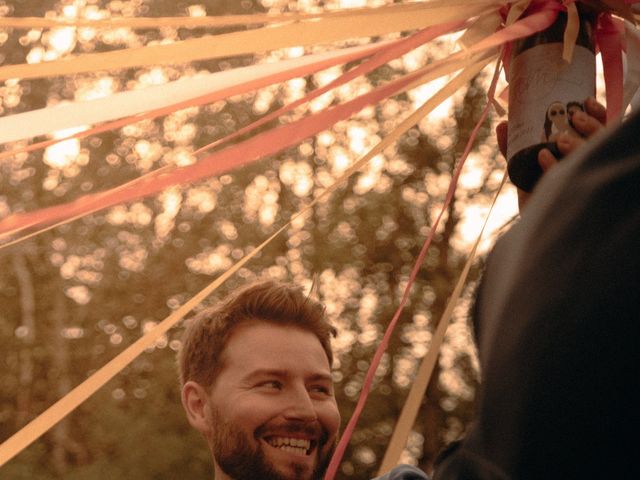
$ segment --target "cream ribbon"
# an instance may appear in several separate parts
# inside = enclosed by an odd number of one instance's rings
[[[503,178],[484,223],[457,284],[435,332],[428,352],[421,364],[391,438],[379,471],[379,475],[384,474],[399,462],[400,456],[406,444],[411,430],[416,418],[436,363],[446,330],[452,316],[454,307],[460,296],[481,239],[491,213],[508,175],[505,171]],[[471,150],[472,144],[479,129],[487,117],[491,106],[499,76],[503,66],[499,60],[496,64],[488,95],[489,99],[468,141],[451,181],[450,192],[454,192],[457,180],[464,162]]]
[[[235,26],[247,26],[259,24],[269,24],[295,22],[317,19],[322,19],[367,14],[374,10],[393,12],[408,7],[399,5],[390,5],[374,8],[368,7],[342,9],[338,10],[312,13],[302,12],[295,12],[276,14],[256,14],[211,16],[193,17],[189,16],[171,17],[136,17],[80,18],[59,17],[55,18],[23,17],[0,17],[0,28],[36,29],[69,27],[105,29],[118,28],[145,29],[154,29],[163,27],[182,28],[193,28]],[[420,8],[435,8],[459,6],[467,6],[471,4],[482,5],[496,5],[507,1],[489,0],[434,0],[421,2]]]
[[[389,42],[384,42],[309,55],[277,62],[260,64],[181,79],[161,85],[153,86],[142,89],[120,92],[99,99],[67,103],[7,116],[0,117],[0,144],[30,138],[80,126],[92,125],[149,111],[166,107],[243,84],[252,85],[264,79],[260,86],[270,85],[269,78],[285,71],[307,67],[317,64],[321,66],[327,62],[340,63],[340,59],[354,54],[377,50]]]
[[[432,337],[429,350],[421,362],[415,378],[400,415],[379,469],[378,476],[386,473],[399,463],[400,457],[406,445],[409,435],[417,417],[424,396],[428,386],[437,361],[447,328],[452,318],[454,309],[459,299],[476,255],[477,249],[481,241],[489,219],[503,186],[506,182],[507,176],[506,171],[494,198],[481,230],[473,246],[466,263],[444,312]]]
[[[407,31],[474,17],[486,11],[488,5],[497,3],[484,1],[462,8],[453,8],[449,6],[431,6],[419,2],[365,10],[347,15],[266,27],[251,30],[184,40],[169,44],[155,45],[94,54],[83,54],[49,62],[13,65],[0,67],[0,80],[15,78],[23,79],[64,75],[157,65],[183,63],[201,60],[265,52],[287,47],[315,45],[350,39]]]
[[[564,34],[563,45],[563,58],[567,63],[571,63],[573,58],[573,54],[580,28],[580,20],[578,11],[574,0],[565,0],[564,3],[567,9],[567,22]]]
[[[112,204],[106,199],[119,191],[125,192],[136,185],[141,185],[147,182],[151,182],[160,175],[169,175],[177,168],[170,166],[166,166],[112,189],[98,193],[105,200],[100,202],[93,202],[95,207],[82,209],[82,213],[77,213],[50,223],[40,221],[35,223],[28,222],[21,226],[7,229],[7,225],[2,224],[13,217],[8,217],[0,222],[0,240],[16,237],[14,239],[0,245],[0,249],[2,249],[69,222],[103,209]],[[402,92],[445,75],[453,73],[472,63],[477,63],[483,60],[495,57],[495,49],[475,54],[465,59],[457,59],[445,58],[427,65],[408,75],[416,79],[410,83],[396,93]],[[94,193],[66,204],[72,208],[75,203],[87,197],[96,198]],[[37,229],[26,235],[15,237],[19,233],[32,227]],[[27,214],[33,217],[38,211]],[[38,226],[42,224],[46,227]],[[18,219],[14,218],[14,222]]]

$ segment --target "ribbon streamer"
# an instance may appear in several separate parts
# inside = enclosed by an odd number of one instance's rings
[[[208,176],[216,175],[275,153],[316,134],[367,106],[378,103],[381,99],[397,93],[423,76],[435,66],[431,65],[378,88],[353,100],[289,124],[272,129],[221,151],[216,152],[192,165],[176,168],[169,173],[147,176],[143,181],[132,183],[129,188],[87,195],[66,204],[45,208],[29,213],[12,215],[0,220],[0,239],[38,225],[45,225],[65,219],[95,212],[116,204],[130,201],[159,192],[171,186],[187,182],[192,182]]]
[[[0,28],[36,29],[45,28],[61,28],[66,27],[108,29],[114,28],[153,29],[164,27],[181,28],[244,26],[261,24],[285,23],[309,20],[350,16],[354,14],[368,14],[373,10],[370,6],[361,8],[343,8],[339,10],[313,13],[301,12],[290,12],[278,14],[258,14],[191,17],[115,17],[91,19],[87,18],[72,18],[64,17],[50,18],[28,17],[0,17]],[[419,8],[423,9],[459,6],[466,6],[470,4],[483,5],[494,5],[499,2],[495,0],[454,0],[446,1],[437,0],[422,2]],[[391,12],[401,8],[406,10],[407,6],[391,5],[377,8]]]
[[[165,84],[141,89],[116,93],[99,99],[69,103],[7,116],[0,118],[0,144],[30,138],[57,131],[95,124],[134,115],[130,123],[159,116],[192,106],[202,105],[294,78],[305,76],[336,65],[356,61],[398,43],[398,41],[378,43],[315,54],[273,63],[265,63],[182,79]],[[3,152],[1,159],[20,151]],[[76,137],[68,136],[59,141]],[[82,136],[93,134],[89,131]]]
[[[625,20],[626,57],[627,61],[627,68],[624,82],[623,111],[632,103],[634,96],[638,96],[640,87],[640,33],[636,26]],[[632,108],[638,108],[638,106],[632,105]]]
[[[309,94],[263,117],[257,121],[227,136],[197,150],[196,154],[229,142],[235,138],[255,130],[261,126],[277,118],[301,105],[309,102],[326,92],[334,89],[358,77],[366,74],[378,67],[446,33],[454,32],[464,24],[460,22],[455,22],[427,28],[375,54],[371,58],[322,87],[316,89]]]
[[[109,192],[84,196],[69,204],[42,209],[35,212],[10,216],[0,221],[0,240],[32,226],[55,223],[65,218],[76,218],[81,214],[88,214],[115,204],[131,200],[155,193],[178,182],[193,181],[204,176],[218,173],[275,152],[273,142],[283,141],[282,149],[292,144],[291,140],[297,138],[301,140],[307,137],[299,137],[302,130],[287,126],[276,129],[278,133],[268,132],[248,140],[236,146],[218,153],[193,165],[179,169],[170,175],[166,174],[150,183],[138,185],[134,191],[119,192],[118,198],[109,197]],[[542,8],[541,10],[520,20],[489,36],[468,49],[452,55],[445,61],[453,62],[470,58],[474,54],[545,29],[554,22],[558,11],[554,8]],[[317,130],[305,129],[306,135],[310,136],[320,131],[326,126],[338,122],[338,117],[334,112],[347,110],[363,100],[372,98],[372,92],[344,105],[333,108],[328,121],[333,123],[316,125]],[[299,127],[305,122],[307,126],[315,120],[304,119],[291,125]],[[379,92],[391,87],[387,84],[374,92]],[[284,128],[290,128],[285,135],[278,136]],[[327,116],[322,112],[311,118],[318,119],[320,115]],[[381,99],[376,96],[372,103]],[[409,86],[405,83],[401,88]],[[240,148],[248,148],[242,152]]]
[[[49,224],[47,226],[1,245],[0,250],[52,229],[113,205],[122,202],[121,192],[137,192],[138,199],[148,194],[142,188],[152,183],[155,178],[172,174],[182,168],[172,165],[168,165],[107,191],[95,195],[102,195],[102,201],[96,201],[97,208],[91,209],[83,209],[74,215],[62,214],[61,218],[56,219],[55,214],[30,223],[27,219],[38,214],[34,212],[16,215],[6,218],[13,218],[13,229],[0,234],[0,240],[25,229],[38,225]],[[469,64],[469,60],[478,61],[491,57],[492,55],[482,54],[471,59],[450,62],[446,59],[440,62],[436,62],[420,70],[424,74],[398,91],[400,93],[459,70]],[[81,203],[89,200],[89,197],[84,197],[76,202]],[[0,232],[2,229],[2,221],[0,221]],[[221,143],[226,143],[224,138]],[[16,229],[15,224],[20,224]]]
[[[596,30],[596,39],[601,52],[606,90],[607,116],[607,124],[620,120],[623,113],[622,107],[623,103],[623,84],[622,41],[620,30],[609,13],[602,13],[599,18]]]
[[[101,369],[28,425],[0,446],[0,467],[45,432],[85,400],[137,357],[147,348],[153,345],[157,339],[176,324],[192,309],[254,256],[291,223],[280,228],[277,232],[197,295],[153,329],[142,337]],[[386,138],[348,170],[349,175],[356,171],[355,167],[359,168],[367,161],[375,155],[379,153],[402,133],[412,126],[438,103],[450,96],[445,90],[455,87],[454,82],[461,82],[465,75],[470,75],[474,68],[482,68],[475,64],[464,71],[404,122],[390,136]],[[292,218],[296,218],[306,212],[320,199],[336,188],[339,182],[343,181],[347,178],[346,173],[320,196],[315,199],[311,204]],[[490,40],[486,39],[477,44],[489,49],[492,41],[500,43],[510,36],[501,31],[501,35]],[[469,0],[468,4],[486,4],[487,2]],[[99,67],[94,64],[93,69],[100,70],[105,69],[104,64]],[[550,17],[540,18],[538,20],[542,23]],[[10,70],[0,68],[0,71],[6,72]],[[363,385],[363,394],[367,393]],[[465,11],[465,18],[470,15]],[[54,76],[56,73],[47,73]],[[438,2],[430,2],[434,5]],[[337,469],[338,458],[335,467]],[[460,55],[458,59],[464,58]]]
[[[563,46],[563,59],[568,63],[572,63],[573,55],[580,28],[580,20],[578,11],[574,0],[564,0],[564,3],[567,9],[567,23],[565,28]]]
[[[492,10],[478,17],[466,30],[462,36],[458,39],[458,43],[465,49],[470,47],[479,41],[485,38],[500,28],[502,21],[500,14],[498,10]]]
[[[438,358],[440,349],[445,337],[446,331],[452,318],[454,309],[461,295],[481,240],[496,203],[508,176],[505,173],[496,193],[479,234],[474,244],[446,308],[432,337],[428,353],[424,357],[416,374],[415,380],[408,395],[387,448],[378,472],[379,476],[386,473],[399,463],[401,455],[407,443],[408,437],[415,422]]]
[[[457,90],[460,85],[468,81],[486,65],[486,61],[469,67],[415,111],[365,155],[346,170],[344,174],[318,196],[307,206],[294,215],[288,223],[283,226],[264,242],[172,314],[161,322],[82,383],[14,435],[0,445],[0,467],[32,443],[77,407],[111,379],[181,320],[188,313],[252,258],[295,220],[306,213],[373,158],[394,142],[405,132]]]
[[[495,197],[488,215],[485,220],[482,230],[475,243],[466,265],[432,339],[430,350],[421,363],[416,379],[407,398],[379,470],[378,475],[382,475],[398,464],[402,452],[407,442],[408,437],[414,424],[438,357],[440,346],[444,339],[445,332],[453,313],[453,309],[460,295],[467,276],[490,215],[500,192],[507,178],[506,173]],[[574,33],[569,30],[575,29],[575,25],[571,25],[572,9],[575,15],[573,22],[579,21],[575,7],[572,2],[568,5],[569,13],[569,19],[565,36],[565,60],[570,61],[571,57],[567,58],[567,50],[572,54],[573,47],[567,48],[567,44],[575,44]]]
[[[423,262],[438,225],[452,198],[455,190],[455,181],[459,175],[463,162],[461,162],[454,174],[443,208],[435,221],[415,263],[406,286],[398,308],[390,322],[372,360],[363,383],[359,398],[353,413],[341,437],[328,467],[324,480],[333,480],[337,472],[339,465],[362,412],[371,389],[376,371],[393,333],[408,299],[411,287]],[[460,74],[440,91],[437,95],[443,94],[447,98],[473,78],[480,70],[475,71],[466,71]],[[471,76],[465,76],[465,72]]]
[[[464,8],[439,7],[425,8],[422,3],[403,4],[366,10],[348,15],[311,21],[280,25],[199,38],[193,38],[169,44],[155,45],[109,52],[74,56],[55,61],[32,64],[23,64],[0,67],[0,80],[15,78],[26,79],[146,66],[170,64],[191,62],[201,60],[258,53],[296,46],[306,46],[357,38],[366,37],[419,29],[440,24],[467,19],[483,13],[486,9],[486,2]]]
[[[238,68],[227,72],[221,72],[201,78],[185,80],[188,84],[178,81],[165,85],[138,91],[119,93],[103,99],[57,106],[0,118],[0,143],[35,136],[42,133],[80,126],[166,104],[170,97],[175,102],[176,98],[196,93],[210,82],[217,86],[211,93],[92,128],[80,131],[67,136],[20,147],[0,154],[0,160],[25,152],[32,152],[71,138],[82,138],[128,125],[145,119],[149,119],[168,114],[183,108],[205,104],[299,76],[304,76],[340,63],[350,62],[371,54],[377,55],[369,61],[301,99],[270,114],[254,124],[198,150],[196,154],[230,140],[255,128],[303,103],[307,102],[328,90],[337,87],[358,75],[362,75],[385,63],[385,59],[390,60],[446,32],[455,30],[461,23],[457,22],[440,26],[431,27],[405,39],[342,50],[333,54],[311,55],[298,59],[284,61],[277,64]],[[268,74],[273,69],[273,75]]]

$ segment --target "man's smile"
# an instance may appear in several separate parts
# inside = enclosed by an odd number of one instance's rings
[[[270,435],[262,438],[266,443],[273,448],[303,456],[309,456],[315,448],[317,444],[315,440],[285,436]]]

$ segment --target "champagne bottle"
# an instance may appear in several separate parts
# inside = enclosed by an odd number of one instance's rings
[[[539,151],[543,148],[549,148],[557,157],[561,157],[556,144],[556,138],[562,132],[579,135],[571,124],[571,118],[576,109],[584,110],[583,102],[587,97],[595,95],[595,53],[594,34],[597,12],[580,4],[579,8],[580,28],[571,64],[563,59],[564,33],[567,22],[567,14],[560,11],[555,22],[545,30],[514,43],[508,74],[509,92],[508,136],[507,155],[509,176],[513,184],[529,193],[543,173],[537,161]]]

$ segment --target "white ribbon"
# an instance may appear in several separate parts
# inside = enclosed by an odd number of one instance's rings
[[[263,87],[272,83],[269,77],[288,70],[322,63],[332,59],[338,64],[341,58],[360,52],[364,55],[369,51],[377,50],[388,42],[349,48],[271,63],[248,66],[215,73],[196,76],[138,90],[121,92],[99,99],[62,104],[0,118],[0,144],[39,136],[62,130],[97,124],[165,107],[246,83],[264,79]]]

